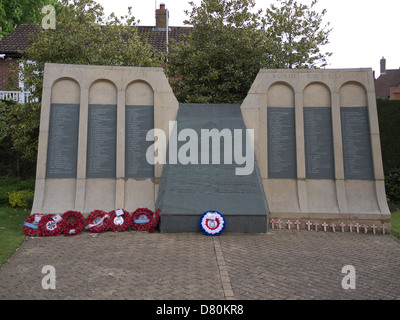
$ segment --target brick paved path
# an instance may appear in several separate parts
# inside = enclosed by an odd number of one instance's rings
[[[0,299],[116,299],[211,300],[234,299],[249,300],[268,299],[400,299],[400,242],[389,235],[382,235],[296,230],[274,230],[267,234],[233,234],[225,233],[218,237],[209,237],[195,233],[173,234],[148,233],[131,231],[119,233],[106,232],[98,235],[85,232],[76,237],[28,238],[15,254],[0,270]],[[56,271],[56,290],[43,290],[41,283],[44,276],[41,272],[44,265],[53,265]],[[356,273],[356,289],[343,290],[341,284],[344,275],[341,271],[344,265],[353,265]]]

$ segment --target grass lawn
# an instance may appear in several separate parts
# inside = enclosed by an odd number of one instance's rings
[[[29,212],[19,209],[8,208],[4,207],[0,207],[0,266],[8,260],[8,259],[15,251],[20,245],[25,237],[23,233],[22,226],[25,219],[29,216]]]
[[[398,211],[392,212],[391,217],[391,234],[395,237],[400,240],[400,210],[396,210]]]

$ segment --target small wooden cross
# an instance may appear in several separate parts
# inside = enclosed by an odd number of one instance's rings
[[[352,232],[352,230],[353,224],[349,223],[349,226],[348,224],[350,232]]]
[[[367,225],[363,225],[365,235],[366,234],[368,233],[368,226]]]
[[[270,220],[270,221],[272,229],[274,229],[275,224],[275,220],[273,219]]]
[[[280,219],[278,219],[277,222],[279,229],[281,229],[281,223],[282,223]]]
[[[376,229],[377,227],[374,223],[371,227],[373,230],[373,234],[376,234]]]
[[[288,226],[289,231],[291,229],[291,225],[292,223],[289,219],[286,223]]]
[[[324,229],[324,232],[326,232],[326,227],[329,225],[325,222],[324,221],[322,225]]]
[[[319,224],[320,223],[316,222],[314,223],[315,231],[318,231],[317,228]]]
[[[333,223],[329,226],[331,227],[333,232],[335,232],[335,227],[337,226]]]
[[[294,223],[296,226],[297,230],[299,230],[299,227],[300,223],[297,219],[295,223]]]
[[[356,228],[357,233],[359,233],[359,228],[361,227],[359,223],[357,222],[355,226]]]
[[[381,227],[383,235],[384,234],[385,234],[386,225],[385,227],[384,223]]]
[[[345,223],[341,222],[340,226],[341,228],[341,232],[344,232],[344,227],[346,226]]]
[[[310,226],[313,224],[309,221],[306,222],[306,223],[308,230],[309,232],[310,230]]]

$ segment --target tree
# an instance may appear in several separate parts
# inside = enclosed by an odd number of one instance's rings
[[[27,24],[38,23],[41,21],[42,17],[41,11],[44,6],[50,4],[54,5],[56,1],[52,0],[3,0],[0,4],[0,39],[8,34],[14,30],[18,26],[22,24]]]
[[[155,52],[149,44],[142,41],[138,34],[135,20],[129,7],[127,16],[117,18],[113,13],[109,18],[104,17],[103,8],[93,0],[59,0],[62,6],[56,17],[56,29],[43,29],[39,27],[39,33],[30,39],[30,46],[23,54],[24,67],[22,73],[25,86],[32,88],[33,98],[41,99],[43,73],[45,62],[72,64],[95,65],[130,66],[150,67],[159,66],[163,63],[163,56],[159,53]]]
[[[171,46],[168,68],[168,75],[177,80],[171,84],[180,102],[240,103],[245,97],[260,68],[311,68],[324,67],[331,53],[322,53],[320,47],[328,43],[328,37],[331,30],[321,24],[326,10],[319,14],[313,10],[317,0],[313,1],[310,7],[300,4],[293,0],[278,0],[282,6],[271,5],[263,17],[262,10],[254,12],[255,0],[202,0],[200,7],[191,2],[192,12],[186,12],[189,18],[185,23],[193,26],[193,30],[184,43],[179,43]]]
[[[255,0],[202,0],[200,7],[191,2],[192,12],[186,12],[189,18],[185,23],[193,26],[193,30],[183,42],[173,44],[170,51],[168,67],[168,75],[178,80],[171,84],[179,102],[226,103],[240,103],[247,93],[254,79],[260,68],[269,66],[270,60],[266,41],[261,28],[260,12],[252,12],[255,5]]]
[[[321,47],[329,43],[328,38],[332,29],[329,29],[329,23],[323,26],[323,20],[326,10],[319,13],[313,10],[318,0],[313,0],[310,6],[299,4],[294,0],[280,0],[281,7],[272,5],[266,11],[264,23],[264,27],[270,40],[273,64],[273,68],[310,68],[325,67],[327,64],[327,58],[333,54],[329,52],[321,53]]]

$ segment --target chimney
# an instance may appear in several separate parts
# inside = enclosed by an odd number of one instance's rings
[[[160,3],[160,8],[156,10],[156,28],[166,28],[167,15],[167,11],[164,3]]]
[[[380,61],[380,74],[386,74],[386,60],[383,56],[382,59]]]

